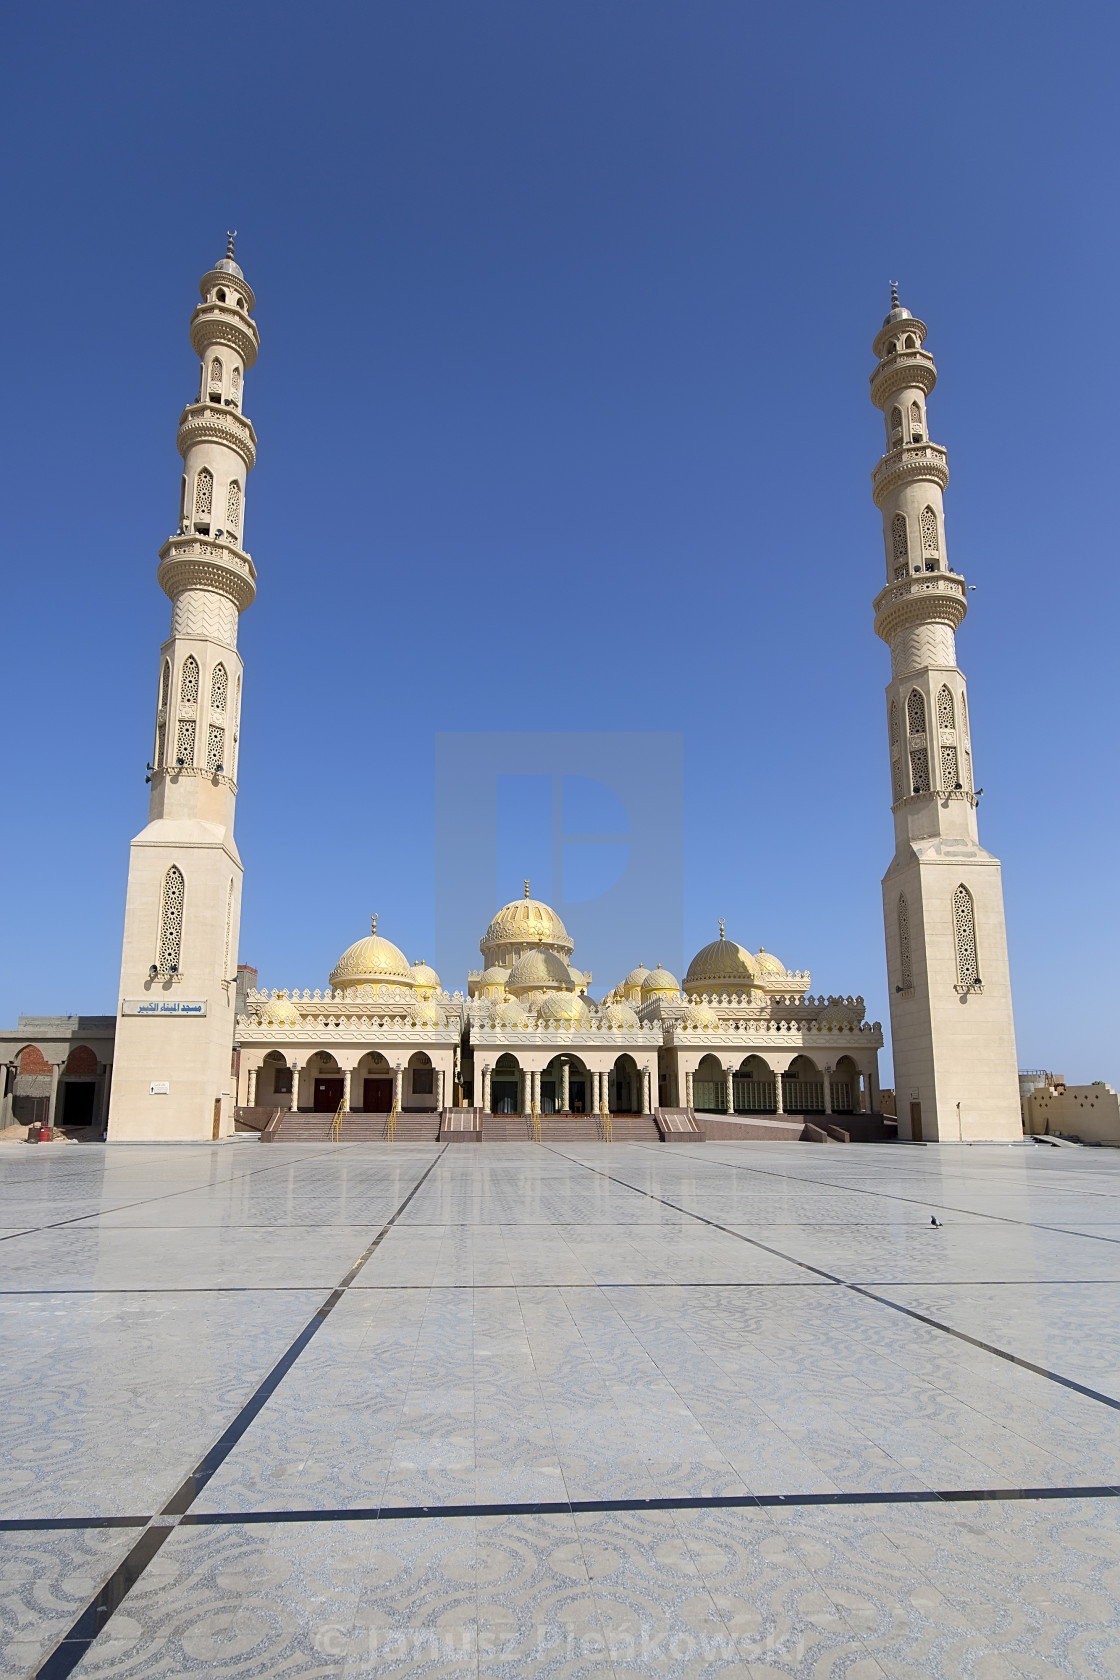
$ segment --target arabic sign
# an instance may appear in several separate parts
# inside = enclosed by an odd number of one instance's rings
[[[160,998],[126,999],[122,1001],[121,1016],[185,1017],[204,1017],[207,1013],[207,1000],[177,999]]]

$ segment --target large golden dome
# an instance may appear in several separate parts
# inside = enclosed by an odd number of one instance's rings
[[[748,989],[757,982],[762,972],[761,961],[735,941],[726,939],[721,932],[720,940],[710,943],[697,953],[690,964],[684,981],[685,989],[690,992],[733,992]]]
[[[414,987],[416,982],[412,969],[401,951],[392,943],[376,933],[376,916],[373,920],[374,929],[369,936],[356,942],[343,952],[329,978],[331,988],[345,988],[367,983]]]
[[[507,989],[515,994],[540,990],[572,990],[572,979],[566,963],[554,952],[544,946],[536,946],[522,953],[513,966],[506,983]]]
[[[525,896],[502,907],[492,919],[480,946],[483,951],[509,945],[534,941],[561,946],[570,952],[574,948],[574,944],[558,915],[548,904],[528,896],[528,883]]]

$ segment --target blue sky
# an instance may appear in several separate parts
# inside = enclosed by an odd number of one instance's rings
[[[240,629],[246,676],[238,834],[247,874],[240,954],[272,985],[318,985],[373,911],[411,958],[433,952],[433,742],[438,731],[674,731],[684,735],[684,952],[717,930],[812,970],[814,990],[865,993],[871,1015],[887,1018],[879,882],[893,849],[882,695],[889,659],[870,627],[884,560],[868,479],[883,436],[866,387],[890,278],[925,321],[942,380],[930,405],[932,435],[950,448],[949,558],[977,587],[958,651],[968,677],[984,842],[1003,859],[1020,1063],[1117,1083],[1114,435],[1118,13],[1106,4],[947,4],[916,12],[883,5],[400,0],[359,6],[44,5],[10,13],[6,27],[8,396],[0,415],[7,480],[3,714],[6,764],[0,1013],[113,1010],[129,837],[144,824],[158,647],[169,624],[154,559],[177,514],[176,420],[198,377],[185,332],[198,278],[236,225],[263,339],[245,402],[261,441],[245,522],[261,588]],[[618,963],[663,958],[636,940]]]

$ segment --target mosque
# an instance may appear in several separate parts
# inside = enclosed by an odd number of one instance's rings
[[[803,1119],[878,1115],[880,1024],[866,1022],[862,997],[813,997],[808,973],[720,934],[695,955],[681,981],[661,966],[637,965],[596,1003],[559,915],[529,892],[498,909],[479,941],[483,964],[452,992],[425,962],[412,960],[376,926],[342,953],[322,990],[256,990],[256,972],[237,962],[243,868],[234,838],[243,673],[237,623],[256,595],[257,569],[245,545],[248,476],[256,460],[256,433],[244,410],[246,379],[260,350],[252,294],[229,241],[226,255],[202,277],[189,335],[199,366],[198,392],[179,416],[177,443],[183,461],[176,526],[159,551],[158,582],[171,601],[171,626],[155,666],[149,820],[131,846],[116,1016],[27,1021],[7,1032],[6,1118],[33,1099],[119,1141],[221,1139],[246,1126],[276,1136],[525,1137],[549,1135],[672,1138],[705,1136],[697,1116],[719,1117],[720,1136],[797,1136]],[[955,635],[967,612],[967,584],[948,564],[942,496],[948,481],[947,451],[929,439],[926,405],[937,378],[923,324],[893,298],[875,343],[870,397],[885,416],[885,451],[871,477],[882,520],[887,578],[874,603],[876,631],[892,652],[885,718],[892,773],[895,852],[882,884],[900,1136],[915,1142],[1019,1137],[1022,1132],[999,862],[980,847],[965,680],[956,662]]]

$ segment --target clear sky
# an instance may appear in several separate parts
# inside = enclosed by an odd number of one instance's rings
[[[5,22],[6,336],[3,701],[5,755],[0,1015],[114,1009],[129,837],[144,825],[157,661],[170,610],[155,581],[156,549],[177,520],[176,421],[198,378],[186,331],[198,280],[235,226],[263,337],[245,401],[261,441],[245,525],[261,588],[240,629],[247,670],[237,834],[247,871],[240,952],[271,986],[318,986],[373,911],[411,959],[434,952],[433,740],[439,731],[667,731],[684,736],[684,955],[726,930],[813,973],[813,990],[865,993],[870,1015],[887,1019],[879,882],[893,849],[882,693],[889,659],[870,626],[884,558],[868,480],[883,438],[866,386],[891,278],[925,321],[940,372],[930,429],[950,449],[949,558],[977,586],[958,650],[969,683],[983,840],[1003,861],[1020,1064],[1117,1082],[1116,782],[1117,8],[1103,3],[888,5],[720,0],[413,0],[324,6],[104,3],[10,8]],[[681,960],[637,940],[619,962]]]

